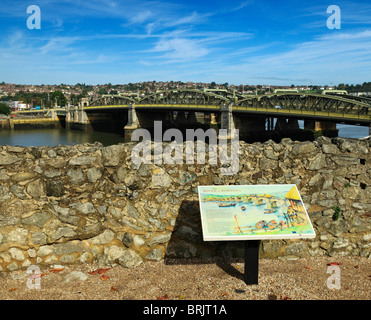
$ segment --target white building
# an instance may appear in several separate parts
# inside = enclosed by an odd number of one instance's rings
[[[23,103],[23,101],[9,101],[5,103],[10,107],[12,111],[20,110],[24,110],[32,108],[30,104]]]

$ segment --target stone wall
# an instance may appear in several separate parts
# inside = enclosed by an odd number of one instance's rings
[[[222,176],[218,166],[193,164],[167,165],[142,164],[138,168],[131,160],[132,143],[104,147],[99,143],[68,146],[44,147],[30,147],[0,146],[0,270],[9,271],[25,268],[32,264],[40,265],[88,263],[97,260],[101,266],[118,263],[125,267],[135,267],[145,260],[157,260],[169,258],[211,257],[217,255],[224,257],[243,257],[243,242],[203,242],[197,193],[197,185],[246,184],[297,184],[318,236],[312,240],[278,240],[262,241],[261,257],[291,259],[299,257],[328,255],[332,256],[357,255],[371,258],[371,167],[370,142],[338,138],[330,139],[322,137],[313,142],[296,142],[284,138],[280,144],[272,142],[248,144],[240,142],[239,172],[231,176]],[[334,206],[341,210],[339,219],[334,219]]]

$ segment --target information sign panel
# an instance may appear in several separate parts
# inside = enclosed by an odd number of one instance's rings
[[[203,235],[204,241],[239,240],[289,239],[302,238],[315,238],[315,232],[296,185],[292,184],[278,184],[274,185],[238,185],[216,186],[199,186],[198,189]]]

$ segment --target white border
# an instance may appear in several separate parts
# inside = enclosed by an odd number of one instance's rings
[[[217,236],[206,236],[205,238],[204,229],[203,214],[202,210],[201,199],[200,188],[218,188],[223,187],[228,189],[229,185],[212,185],[198,186],[198,194],[200,210],[201,218],[201,223],[204,241],[227,241],[250,240],[258,240],[281,239],[312,239],[316,237],[316,233],[314,229],[311,221],[307,211],[303,202],[299,191],[296,184],[269,184],[265,185],[230,185],[234,187],[251,187],[278,186],[295,186],[306,214],[312,230],[313,230],[313,234],[296,234],[270,235],[255,235]]]

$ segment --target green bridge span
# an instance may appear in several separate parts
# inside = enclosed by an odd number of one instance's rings
[[[244,113],[266,115],[281,117],[291,117],[308,118],[321,120],[325,119],[350,123],[361,123],[366,125],[371,123],[371,99],[347,95],[323,94],[308,93],[286,92],[264,95],[254,95],[250,96],[234,95],[230,92],[222,92],[215,93],[196,90],[178,90],[160,91],[150,95],[140,98],[134,98],[122,95],[118,95],[104,96],[83,108],[87,112],[95,110],[114,109],[128,109],[133,106],[138,110],[148,109],[149,110],[162,109],[181,110],[205,112],[220,112],[222,108],[228,106],[233,113]]]
[[[182,89],[180,90],[168,90],[142,96],[135,94],[104,95],[93,101],[84,98],[79,105],[72,108],[62,109],[54,109],[55,115],[64,118],[69,126],[79,127],[83,129],[102,123],[108,124],[113,121],[117,122],[128,131],[141,127],[151,127],[154,120],[161,120],[168,123],[182,123],[184,127],[197,123],[202,122],[220,129],[239,129],[241,134],[246,134],[257,131],[287,129],[298,129],[297,120],[304,120],[305,129],[317,131],[336,130],[336,123],[354,124],[371,127],[371,98],[352,96],[343,91],[341,95],[336,92],[310,93],[302,93],[288,90],[261,95],[242,95],[228,90],[212,90]],[[276,119],[274,127],[272,119]]]
[[[275,92],[271,94],[259,95],[243,95],[225,90],[204,91],[195,89],[191,90],[184,90],[175,90],[159,91],[153,94],[143,96],[115,95],[106,95],[81,107],[88,115],[97,112],[103,112],[110,110],[128,109],[128,117],[126,130],[131,130],[145,125],[156,119],[170,119],[164,113],[176,113],[177,118],[184,122],[184,112],[188,112],[188,120],[195,119],[194,113],[202,113],[207,117],[210,124],[222,129],[231,129],[238,128],[243,136],[253,132],[271,130],[299,129],[297,120],[304,120],[305,129],[315,131],[332,131],[332,135],[337,134],[336,123],[356,124],[371,127],[371,98],[352,96],[343,91],[341,95],[336,92],[310,93],[302,93],[291,91]],[[273,118],[277,118],[275,126]]]

